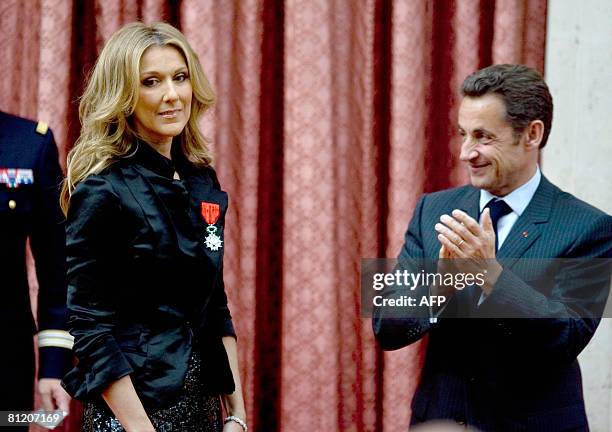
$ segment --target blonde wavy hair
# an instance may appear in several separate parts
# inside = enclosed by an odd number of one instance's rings
[[[154,23],[150,25],[134,22],[125,26],[112,35],[104,47],[91,73],[85,90],[80,99],[79,114],[81,125],[80,135],[68,156],[67,175],[62,187],[60,202],[63,213],[67,214],[70,196],[77,184],[91,174],[97,174],[118,160],[130,156],[138,136],[131,119],[138,99],[140,80],[140,61],[146,50],[153,46],[171,46],[181,52],[186,61],[193,92],[190,117],[184,129],[178,137],[183,152],[189,161],[198,166],[206,166],[212,164],[212,158],[206,141],[200,131],[197,123],[200,116],[215,104],[215,96],[196,54],[180,31],[166,23]]]

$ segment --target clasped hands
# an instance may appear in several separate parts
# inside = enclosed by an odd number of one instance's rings
[[[484,275],[484,283],[481,288],[485,295],[489,295],[502,271],[502,266],[496,261],[496,237],[489,209],[487,207],[483,213],[481,224],[461,210],[453,210],[451,215],[442,215],[439,222],[435,226],[441,246],[439,253],[438,270],[439,274],[454,273],[475,274],[480,273]],[[439,294],[450,295],[455,291],[455,287],[437,288]]]

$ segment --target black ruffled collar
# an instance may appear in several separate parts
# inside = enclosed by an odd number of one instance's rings
[[[137,148],[133,160],[140,165],[156,174],[173,180],[175,171],[182,177],[191,173],[193,168],[192,164],[189,162],[181,150],[180,143],[176,141],[173,141],[171,151],[172,159],[167,158],[161,154],[151,145],[139,139],[136,144]]]
[[[139,139],[136,144],[137,148],[133,158],[135,162],[158,175],[171,179],[172,179],[177,168],[175,162],[172,160],[167,158],[161,154],[151,145]],[[175,146],[173,142],[173,150]],[[175,152],[173,151],[173,157]]]

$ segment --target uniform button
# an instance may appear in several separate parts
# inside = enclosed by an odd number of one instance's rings
[[[10,209],[15,209],[17,204],[15,200],[9,200],[8,205]]]

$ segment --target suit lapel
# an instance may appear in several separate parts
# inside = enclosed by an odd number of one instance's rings
[[[549,221],[552,205],[556,192],[555,188],[543,175],[539,186],[526,209],[513,226],[502,246],[498,252],[498,258],[502,259],[506,267],[511,267],[528,249],[540,236],[544,228],[543,224]]]
[[[469,316],[471,310],[477,299],[480,294],[480,290],[473,285],[471,285],[452,296],[456,299],[457,316]],[[458,200],[456,208],[460,209],[477,221],[479,217],[479,190],[473,187],[469,187],[463,197]]]
[[[460,198],[458,203],[459,207],[457,207],[465,212],[470,216],[478,222],[479,216],[479,198],[480,194],[479,190],[472,187],[471,186],[461,200]]]

